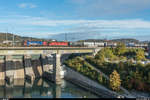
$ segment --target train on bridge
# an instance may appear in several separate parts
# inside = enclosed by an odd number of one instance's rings
[[[31,41],[27,40],[29,41],[24,41],[23,44],[23,46],[28,47],[43,47],[41,46],[45,47],[43,46],[48,47],[116,47],[117,45],[117,43],[114,43],[110,42],[112,43],[106,42],[74,42],[60,41]],[[128,44],[128,45],[126,44],[127,47],[131,47],[144,48],[147,52],[148,50],[148,46],[144,45],[132,44],[133,45]]]
[[[69,47],[73,47],[75,46],[78,47],[76,46],[81,47],[116,47],[117,45],[117,43],[114,43],[110,42],[112,43],[108,42],[73,42],[61,41],[57,42],[59,41],[31,41],[27,40],[29,41],[24,41],[23,44],[23,46],[27,47],[31,47],[34,46],[32,47],[36,46],[34,47],[38,46],[36,47],[41,46],[55,46],[53,47],[57,46],[55,47],[60,46],[66,47],[64,46]],[[126,44],[127,47],[143,47],[144,48],[148,46],[146,45],[132,44]]]
[[[105,43],[93,43],[95,42],[91,43],[89,43],[85,42],[87,43],[83,42],[73,42],[59,41],[60,42],[56,41],[50,41],[52,42],[44,41],[24,41],[23,45],[26,47],[30,47],[34,46],[32,47],[36,46],[34,47],[43,46],[48,46],[55,47],[59,46],[66,47],[84,47],[97,46],[104,47],[105,46],[109,46]]]

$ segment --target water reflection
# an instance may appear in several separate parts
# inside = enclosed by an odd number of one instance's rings
[[[4,81],[0,81],[0,98],[78,98],[82,97],[93,98],[97,98],[97,96],[91,93],[76,86],[64,80],[62,85],[56,85],[44,79],[36,79],[32,82],[26,81],[23,80],[25,79],[17,79],[19,80],[15,80],[11,83],[10,83]]]

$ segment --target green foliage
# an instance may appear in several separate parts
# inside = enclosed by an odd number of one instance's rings
[[[105,83],[109,80],[105,79],[105,77],[103,77],[101,73],[100,75],[98,71],[97,73],[96,69],[95,71],[91,65],[90,65],[85,61],[79,57],[75,57],[75,58],[70,59],[66,61],[65,62],[66,65],[71,68],[81,73],[89,78],[91,78],[91,79],[96,81],[101,84],[106,85]]]
[[[98,77],[98,81],[101,83],[103,83],[103,77],[101,73]]]
[[[117,71],[122,81],[122,86],[127,88],[128,89],[133,89],[137,90],[150,92],[150,64],[144,65],[141,63],[139,62],[142,60],[146,60],[143,49],[127,48],[124,45],[120,44],[116,47],[118,48],[104,48],[100,51],[97,53],[95,57],[87,57],[86,60],[88,62],[94,66],[98,69],[99,69],[106,74],[109,75],[111,74],[111,77],[113,77],[112,73],[115,69]],[[112,88],[113,86],[113,90],[118,90],[114,88],[114,84],[110,85],[106,79],[99,74],[96,74],[98,73],[92,70],[94,69],[85,68],[85,66],[89,66],[88,64],[84,63],[76,64],[78,63],[79,59],[77,60],[73,60],[71,63],[73,64],[70,64],[70,62],[67,63],[71,65],[71,66],[78,65],[77,70],[82,72],[84,73],[92,79],[96,80],[100,83],[106,85],[106,84],[111,86]],[[135,59],[138,63],[136,64],[132,63]],[[113,61],[118,61],[118,63],[114,63]],[[108,60],[108,62],[105,61]],[[81,66],[84,65],[84,67]],[[111,82],[113,82],[112,80]],[[119,85],[119,82],[118,83]]]
[[[117,47],[115,49],[115,55],[119,56],[123,55],[126,51],[126,47],[125,44],[121,43],[117,44]]]
[[[116,59],[116,57],[113,53],[111,48],[104,48],[98,52],[95,57],[95,59],[98,59],[103,62],[105,61],[105,57],[106,58],[110,60]]]
[[[150,89],[147,88],[150,87],[148,84],[150,84],[150,64],[144,65],[141,63],[140,62],[140,60],[145,60],[144,52],[143,49],[127,48],[126,48],[125,52],[120,55],[115,55],[116,48],[109,48],[108,47],[108,52],[107,49],[104,49],[98,53],[95,57],[96,58],[87,58],[86,60],[94,66],[104,72],[105,74],[110,75],[112,71],[116,70],[120,75],[120,79],[121,77],[123,87],[126,87],[128,89],[133,89],[137,90],[146,91],[150,92]],[[115,57],[116,56],[116,60],[120,59],[119,63],[107,62],[106,61],[102,62],[99,60],[100,56],[100,54],[102,54],[106,57],[111,57],[110,54],[111,54],[109,51],[110,50],[114,56],[113,61]],[[136,64],[133,63],[134,60],[139,60],[139,62]],[[101,79],[102,78],[97,79],[100,81]],[[104,54],[107,52],[108,55]],[[110,61],[110,58],[109,59]]]
[[[145,60],[146,59],[144,54],[144,50],[140,49],[139,48],[136,52],[136,54],[135,59],[138,60]]]

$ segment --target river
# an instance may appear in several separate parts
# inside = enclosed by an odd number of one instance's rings
[[[25,79],[19,80],[15,80],[11,83],[6,82],[4,81],[0,81],[0,98],[100,98],[100,97],[92,93],[77,86],[67,81],[63,80],[63,81],[62,85],[55,85],[55,84],[51,82],[41,78],[42,79],[35,79],[35,80],[31,82],[32,81],[23,80]]]

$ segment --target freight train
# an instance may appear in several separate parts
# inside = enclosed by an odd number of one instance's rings
[[[69,42],[54,42],[40,41],[24,41],[24,46],[28,47],[35,46],[35,47],[38,46],[69,46]]]
[[[98,46],[96,47],[100,46],[102,47],[106,46],[106,43],[99,43],[99,44],[94,42],[90,43],[92,42],[85,42],[87,43],[83,42],[67,42],[61,41],[63,42],[53,41],[50,42],[46,41],[24,41],[24,42],[23,46],[28,47],[32,47],[45,46],[49,46],[53,47],[53,46],[57,47],[61,46],[59,47],[85,47]]]
[[[56,41],[50,41],[52,42],[48,41],[24,41],[23,44],[23,46],[28,47],[37,47],[41,46],[46,47],[116,47],[117,45],[117,43],[107,42],[70,42],[58,41],[60,42]],[[128,47],[139,47],[147,49],[147,47],[145,44],[144,46],[140,45],[141,46],[133,45],[125,45]]]

